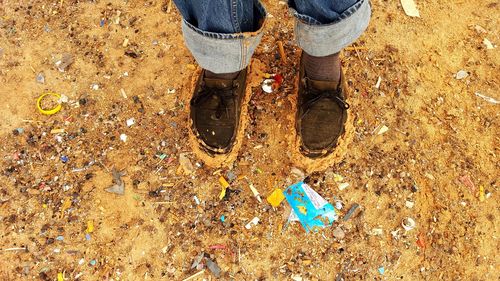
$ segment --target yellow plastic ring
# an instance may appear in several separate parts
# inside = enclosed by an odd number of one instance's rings
[[[37,100],[36,105],[38,110],[43,114],[48,115],[52,115],[58,112],[62,109],[62,106],[60,102],[59,101],[61,97],[60,95],[56,93],[49,92],[41,95]],[[50,109],[46,110],[42,109],[41,105],[41,101],[47,96],[53,96],[57,98],[59,103],[55,108]]]

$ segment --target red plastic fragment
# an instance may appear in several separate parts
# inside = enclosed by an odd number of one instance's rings
[[[273,78],[278,85],[280,85],[283,81],[283,76],[280,74],[275,74],[273,77]]]
[[[212,249],[226,249],[226,246],[222,244],[215,244],[217,245],[213,245],[208,248]]]

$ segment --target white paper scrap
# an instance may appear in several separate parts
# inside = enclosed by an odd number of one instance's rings
[[[420,17],[420,14],[414,1],[415,0],[401,0],[401,3],[406,14],[407,15],[411,17]]]

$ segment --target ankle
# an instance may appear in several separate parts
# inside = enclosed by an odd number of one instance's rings
[[[205,70],[205,77],[208,78],[215,79],[232,80],[236,78],[240,72],[240,71],[229,73],[215,73],[208,70]]]
[[[305,76],[313,80],[326,81],[332,82],[338,84],[340,80],[341,74],[341,63],[339,53],[332,54],[327,56],[321,57],[312,56],[304,52],[303,56],[303,60],[305,71]]]

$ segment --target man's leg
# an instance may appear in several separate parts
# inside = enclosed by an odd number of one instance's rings
[[[214,73],[231,73],[239,71],[248,66],[251,57],[262,37],[262,26],[265,16],[265,11],[262,5],[256,0],[173,0],[183,17],[182,28],[186,45],[202,68]],[[250,36],[245,32],[257,32]]]
[[[290,0],[289,4],[296,18],[296,27],[295,31],[298,44],[304,51],[304,62],[307,75],[312,79],[321,80],[338,81],[340,78],[340,65],[339,52],[345,47],[353,42],[361,35],[368,25],[371,12],[368,0]]]
[[[346,90],[339,57],[339,52],[358,38],[368,26],[371,14],[369,0],[289,0],[289,5],[296,19],[295,24],[295,36],[299,46],[303,49],[301,64],[298,104],[298,110],[296,120],[297,133],[301,139],[301,152],[308,157],[314,158],[326,156],[334,150],[345,130],[345,123],[347,119],[347,110],[350,106],[345,102],[346,96]]]
[[[182,28],[186,45],[198,63],[203,69],[202,73],[198,80],[190,105],[190,114],[193,132],[200,142],[200,147],[210,154],[223,154],[231,151],[239,128],[239,122],[246,81],[246,68],[249,64],[252,54],[262,38],[262,29],[266,14],[265,10],[258,0],[173,0],[183,17]]]

